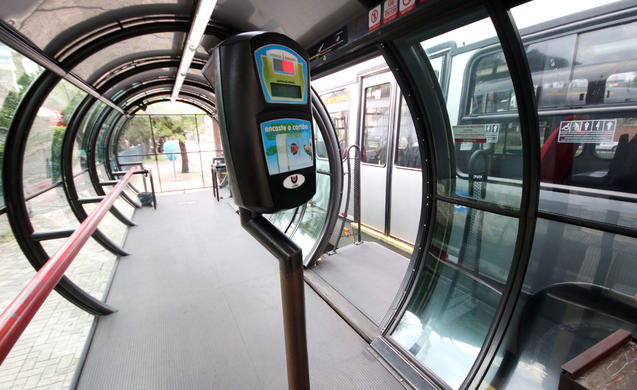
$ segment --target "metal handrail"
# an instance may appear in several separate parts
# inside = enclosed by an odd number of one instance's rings
[[[64,275],[66,270],[96,229],[103,217],[107,213],[134,173],[132,168],[105,198],[101,201],[99,205],[78,227],[74,232],[26,285],[13,301],[0,315],[0,364],[2,363],[20,336],[53,289]]]

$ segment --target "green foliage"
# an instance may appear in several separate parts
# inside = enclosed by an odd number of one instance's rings
[[[185,129],[192,129],[195,125],[193,116],[167,116],[165,117],[153,117],[152,120],[156,135],[160,138],[168,138],[173,136],[181,143],[186,141]]]
[[[181,172],[185,174],[189,172],[186,144],[186,131],[192,131],[196,128],[195,118],[194,116],[186,115],[174,115],[170,116],[162,116],[152,117],[152,123],[160,150],[162,150],[164,142],[171,137],[173,137],[178,141],[181,154],[182,167]]]
[[[65,126],[54,126],[53,129],[53,137],[51,145],[51,174],[52,182],[55,183],[61,180],[61,152],[63,139],[66,128]]]
[[[25,73],[17,80],[18,87],[18,91],[11,90],[7,95],[0,110],[0,128],[9,128],[11,121],[21,99],[24,94],[33,80],[35,76]]]

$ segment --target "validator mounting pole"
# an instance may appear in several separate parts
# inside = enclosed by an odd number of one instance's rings
[[[288,385],[289,389],[302,390],[310,388],[306,330],[302,250],[292,241],[261,215],[240,207],[239,209],[242,226],[273,255],[279,260],[281,289],[287,367]]]

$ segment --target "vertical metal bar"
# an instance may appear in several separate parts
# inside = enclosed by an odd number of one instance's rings
[[[154,157],[155,157],[156,166],[158,173],[158,178],[160,187],[160,191],[162,191],[161,174],[160,169],[159,171],[158,156],[158,147],[154,134],[154,128],[152,122],[151,116],[149,115],[148,114],[149,125],[151,132],[151,139],[152,137],[154,147],[153,148]]]
[[[153,199],[153,204],[155,210],[157,205],[154,183],[151,170],[150,172],[149,170],[149,177],[151,188]]]
[[[281,291],[287,364],[288,388],[296,390],[305,390],[310,388],[305,317],[305,308],[303,270],[303,258],[301,249],[283,233],[262,216],[242,208],[240,208],[241,225],[279,260],[280,270]]]
[[[202,149],[200,140],[200,136],[198,126],[197,120],[197,116],[195,113],[194,118],[195,124],[195,128],[197,135],[198,152],[199,156],[201,172],[202,180],[202,188],[205,188],[204,171],[202,155]]]

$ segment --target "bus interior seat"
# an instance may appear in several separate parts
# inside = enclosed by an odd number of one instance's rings
[[[620,152],[620,145],[622,145],[622,138],[624,138],[625,146],[621,152],[625,155],[621,164],[617,163],[614,167],[616,171],[610,182],[611,189],[624,192],[637,193],[637,135],[633,136],[629,143],[625,142],[628,138],[628,134],[623,134],[617,147],[615,155]],[[614,170],[609,169],[609,173]]]
[[[595,155],[592,144],[587,151],[574,159],[578,159],[577,164],[579,165],[586,164],[590,168],[583,172],[574,174],[569,177],[566,184],[594,188],[604,189],[617,191],[623,189],[618,186],[626,175],[624,172],[628,169],[627,164],[630,156],[629,149],[628,134],[622,134],[619,139],[616,150],[612,159],[607,163],[601,158]],[[598,166],[600,162],[605,164],[606,168]]]

